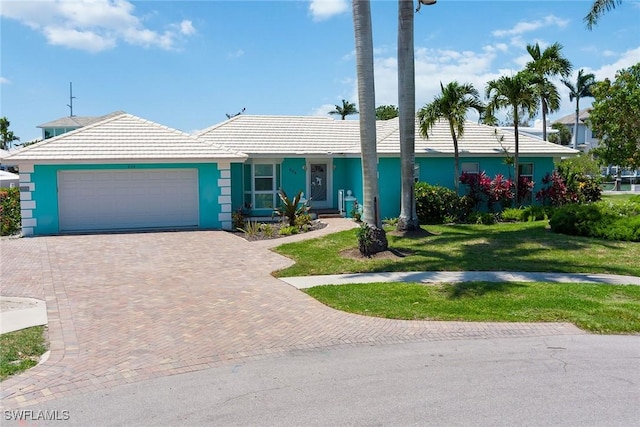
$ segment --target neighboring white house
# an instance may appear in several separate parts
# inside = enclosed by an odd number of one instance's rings
[[[541,120],[536,120],[533,127],[525,126],[519,126],[518,129],[519,133],[528,135],[539,139],[543,139],[543,128]],[[558,133],[558,130],[554,129],[550,127],[547,127],[547,137],[552,134]],[[514,132],[514,127],[510,126],[499,126],[502,130]]]
[[[122,111],[116,111],[116,112],[101,116],[69,116],[60,118],[53,121],[42,124],[37,127],[42,129],[42,138],[43,140],[55,137],[63,134],[101,121],[108,118],[113,117],[122,113]]]
[[[592,131],[586,123],[587,118],[588,119],[591,108],[586,108],[579,111],[577,137],[577,147],[583,152],[587,153],[599,144],[599,139],[593,135]],[[567,126],[573,135],[575,124],[575,113],[573,113],[554,121],[553,123],[560,123]]]

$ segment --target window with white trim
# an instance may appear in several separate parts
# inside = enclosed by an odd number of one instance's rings
[[[280,175],[279,164],[275,163],[256,163],[252,164],[245,164],[244,175],[244,202],[245,208],[256,209],[272,209],[276,206],[278,183]]]
[[[526,178],[531,182],[533,182],[534,174],[534,163],[519,163],[518,167],[520,179]],[[534,191],[530,191],[521,201],[524,203],[532,203],[533,199],[532,196]]]
[[[462,162],[461,165],[461,173],[474,174],[479,174],[479,163],[475,162]]]

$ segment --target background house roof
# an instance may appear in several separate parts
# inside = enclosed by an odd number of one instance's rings
[[[359,121],[351,120],[336,120],[329,118],[308,116],[259,116],[241,115],[199,132],[197,136],[211,143],[219,144],[244,153],[262,155],[279,155],[348,154],[360,155]],[[505,148],[512,154],[515,150],[515,140],[514,133],[469,121],[465,122],[465,134],[459,141],[459,151],[461,156],[481,156],[504,155]],[[421,137],[417,122],[415,141],[416,155],[453,156],[454,150],[448,122],[442,119],[430,130],[428,139]],[[553,156],[553,157],[574,155],[578,151],[520,133],[520,155]],[[377,122],[377,144],[378,152],[383,155],[396,155],[400,153],[399,134],[399,122],[397,118],[390,120]]]
[[[117,111],[106,115],[100,116],[69,116],[60,118],[37,126],[39,128],[69,128],[73,127],[75,128],[87,126],[101,121],[124,113],[123,111]]]
[[[102,162],[113,161],[118,162],[133,161],[172,161],[187,160],[236,159],[243,161],[246,155],[204,141],[185,133],[123,112],[118,112],[105,116],[103,120],[61,135],[20,149],[3,159],[3,163],[8,161],[55,162],[77,162],[98,161]]]
[[[560,123],[566,125],[575,125],[575,113],[561,117],[552,123]],[[587,118],[588,120],[589,114],[592,108],[586,108],[579,111],[578,119],[580,123],[584,123]]]

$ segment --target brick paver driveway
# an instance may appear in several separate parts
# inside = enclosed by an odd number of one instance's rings
[[[267,249],[277,242],[252,242],[221,231],[179,232],[59,236],[0,240],[2,292],[4,296],[26,296],[47,300],[51,354],[48,361],[29,371],[2,383],[2,406],[6,408],[28,405],[67,395],[160,376],[205,369],[212,366],[296,350],[329,346],[477,337],[553,335],[582,333],[570,324],[502,324],[447,322],[399,321],[351,315],[330,309],[292,287],[272,277],[269,272],[290,265],[289,260]],[[332,220],[326,229],[303,236],[309,237],[351,226],[346,220]]]

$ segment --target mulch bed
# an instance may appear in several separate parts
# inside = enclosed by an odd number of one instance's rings
[[[270,240],[289,236],[279,234],[281,228],[288,227],[288,223],[278,222],[270,222],[268,223],[263,223],[270,226],[273,232],[265,234],[265,231],[260,231],[254,234],[250,234],[236,230],[230,232],[249,241]],[[306,231],[299,230],[297,234],[301,234],[325,228],[327,224],[319,220],[314,220]]]

